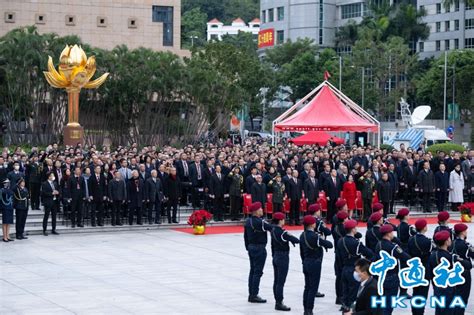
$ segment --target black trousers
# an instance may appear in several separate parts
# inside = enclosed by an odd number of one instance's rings
[[[396,197],[396,193],[394,192],[392,195],[392,197],[390,201],[389,212],[389,213],[393,214],[394,212],[394,202]]]
[[[447,201],[447,192],[436,191],[436,203],[438,212],[444,211]]]
[[[168,200],[167,205],[167,211],[168,223],[170,223],[173,221],[177,221],[177,214],[178,200]]]
[[[222,196],[220,197],[215,197],[214,200],[213,214],[215,220],[223,220],[224,204],[224,197]]]
[[[368,221],[367,220],[370,216],[372,213],[372,200],[370,199],[363,199],[363,217],[364,221]]]
[[[52,222],[52,230],[55,231],[56,229],[57,209],[58,211],[59,206],[60,205],[56,202],[55,201],[51,207],[44,207],[43,227],[43,232],[45,232],[47,228],[47,224],[49,219],[50,214],[51,214]]]
[[[430,212],[431,210],[431,192],[423,192],[422,195],[422,207],[424,212]]]
[[[24,233],[25,226],[27,217],[28,211],[27,209],[15,209],[16,217],[15,227],[16,233],[16,237],[22,236]]]
[[[70,202],[71,212],[71,222],[72,226],[75,226],[76,224],[76,219],[79,226],[80,224],[81,226],[83,217],[82,218],[83,200],[81,199],[72,199],[71,204]]]
[[[136,213],[137,219],[137,224],[142,224],[142,218],[143,216],[142,211],[142,207],[129,207],[129,211],[128,216],[129,225],[132,225],[134,220],[134,216]]]
[[[232,219],[237,219],[239,216],[242,208],[241,201],[241,197],[239,196],[230,196],[230,211]]]
[[[328,200],[327,205],[327,219],[330,220],[331,220],[336,213],[336,209],[335,205],[337,200],[337,198],[334,198],[334,200],[332,199]]]
[[[190,186],[190,181],[189,183],[187,179],[181,182],[181,196],[180,205],[184,206],[187,205],[188,201],[188,196],[191,190],[192,190],[192,186]]]
[[[273,253],[273,260],[272,260],[274,272],[273,292],[276,303],[282,303],[284,296],[283,291],[284,293],[284,285],[286,281],[287,276],[289,267],[289,251],[283,252],[285,251],[277,251]]]
[[[201,199],[203,192],[201,192],[198,190],[203,188],[203,187],[202,183],[199,183],[198,186],[196,186],[192,187],[192,205],[194,209],[199,209],[201,206]]]
[[[283,212],[283,204],[281,203],[272,203],[273,207],[273,213],[279,212]]]
[[[123,201],[113,201],[111,211],[111,223],[113,226],[116,225],[122,225],[122,217]]]
[[[295,221],[295,223],[299,223],[299,217],[300,205],[300,201],[299,199],[293,200],[295,199],[291,199],[290,202],[290,210],[289,217],[290,221]]]
[[[94,225],[96,224],[96,220],[99,225],[103,224],[104,212],[104,208],[103,203],[105,203],[101,200],[94,200],[91,207],[91,225],[95,226]]]
[[[404,189],[404,202],[406,206],[413,206],[415,203],[415,199],[416,195],[413,186],[409,186]]]
[[[40,208],[40,188],[41,184],[39,183],[31,183],[30,181],[29,186],[31,201],[31,208],[34,210],[39,210]]]
[[[413,296],[422,296],[426,298],[427,298],[429,290],[429,286],[421,286],[413,288]],[[423,315],[425,310],[425,307],[420,308],[416,308],[412,307],[412,315]]]
[[[383,201],[382,200],[383,208],[383,217],[386,218],[387,218],[389,213],[390,207],[390,201],[385,202]]]
[[[156,202],[149,201],[147,205],[147,216],[148,222],[149,224],[153,223],[153,212],[155,212],[155,216],[154,223],[158,223],[159,221],[161,224],[161,203],[159,199],[158,198],[154,201]]]

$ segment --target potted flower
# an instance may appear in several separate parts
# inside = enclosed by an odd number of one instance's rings
[[[188,220],[188,224],[192,226],[193,226],[195,236],[196,235],[200,235],[205,234],[205,227],[207,222],[211,220],[212,216],[212,214],[205,210],[195,210],[191,215]]]
[[[458,207],[459,211],[460,209],[461,216],[461,220],[462,222],[466,222],[468,223],[472,221],[472,214],[474,214],[474,202],[469,202],[471,203],[465,203]]]

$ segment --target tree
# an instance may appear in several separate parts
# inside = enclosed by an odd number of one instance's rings
[[[182,32],[181,36],[182,42],[184,47],[198,46],[202,46],[206,41],[206,31],[208,18],[207,14],[203,12],[197,7],[183,13],[182,18],[182,26],[181,24]]]
[[[299,55],[309,52],[316,56],[317,47],[311,39],[306,38],[304,39],[299,39],[293,42],[289,40],[283,44],[267,50],[266,51],[265,61],[271,63],[274,67],[279,68],[285,64],[290,63],[293,59]]]

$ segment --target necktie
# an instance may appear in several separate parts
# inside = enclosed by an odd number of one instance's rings
[[[363,290],[364,288],[364,287],[362,284],[359,288],[357,293],[357,297],[359,297],[359,296]]]
[[[200,165],[198,164],[196,164],[197,168],[197,176],[198,180],[201,180],[201,176]]]
[[[333,182],[336,187],[336,178],[333,178]]]
[[[183,160],[184,175],[187,176],[188,176],[188,166],[186,162],[184,161]]]
[[[222,174],[218,173],[218,179],[221,180],[221,175]]]
[[[76,177],[76,183],[77,181],[76,187],[79,191],[80,189],[79,177]]]

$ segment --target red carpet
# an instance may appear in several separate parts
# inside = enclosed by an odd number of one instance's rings
[[[221,226],[206,226],[206,234],[220,234],[239,233],[243,233],[244,229],[242,224],[231,225]],[[193,234],[194,232],[192,227],[187,228],[174,228],[173,230],[186,233]],[[302,231],[304,227],[300,226],[285,226],[285,229],[291,231]],[[426,217],[428,224],[437,224],[437,217]],[[459,220],[450,220],[450,225],[462,222]],[[410,224],[414,224],[418,218],[411,218],[409,221]],[[358,227],[366,227],[366,223],[360,221]],[[399,220],[393,219],[390,221],[395,224],[398,224]]]

